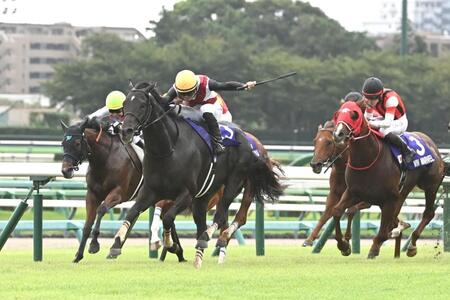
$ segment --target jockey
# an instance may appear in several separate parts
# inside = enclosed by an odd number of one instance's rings
[[[344,102],[351,101],[355,102],[359,101],[363,99],[363,95],[361,93],[352,91],[354,92],[350,92],[343,98]]]
[[[119,133],[123,120],[124,116],[123,107],[123,103],[126,99],[126,95],[120,91],[116,90],[109,93],[106,98],[105,103],[105,107],[103,107],[88,116],[89,120],[96,118],[99,120],[102,127],[107,128],[107,130],[111,135],[115,135]],[[143,149],[144,145],[143,140],[138,136],[133,137],[133,142],[138,146]]]
[[[224,100],[216,91],[231,90],[236,90],[242,88],[248,90],[254,87],[256,83],[255,81],[250,81],[246,83],[234,82],[235,81],[225,82],[219,82],[204,75],[197,75],[189,70],[182,70],[177,74],[173,85],[165,95],[165,99],[170,102],[176,99],[178,103],[183,101],[185,105],[196,108],[202,112],[203,119],[205,120],[208,130],[212,137],[214,144],[214,151],[218,154],[222,153],[225,149],[223,145],[218,123],[223,121],[228,122],[232,122],[232,117]]]
[[[406,114],[406,108],[400,96],[393,90],[384,88],[382,81],[375,77],[371,77],[366,79],[363,85],[362,90],[366,103],[367,107],[364,114],[369,123],[370,126],[378,131],[384,138],[387,142],[397,147],[401,152],[405,163],[409,163],[412,162],[415,152],[407,146],[405,142],[398,136],[405,132],[407,128],[408,122]],[[374,118],[377,113],[382,117]]]

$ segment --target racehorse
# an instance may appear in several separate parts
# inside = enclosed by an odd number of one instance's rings
[[[82,238],[73,262],[78,262],[82,259],[86,243],[95,221],[92,239],[89,248],[89,253],[97,253],[100,247],[98,240],[101,219],[108,210],[116,205],[128,200],[137,192],[142,176],[142,168],[140,160],[133,149],[129,145],[125,147],[120,142],[118,136],[112,136],[108,134],[101,135],[99,128],[87,128],[93,125],[86,118],[83,122],[69,127],[61,122],[64,133],[62,144],[64,152],[61,172],[65,178],[73,178],[74,170],[78,170],[78,166],[86,160],[90,163],[86,176],[87,187],[86,202],[86,216]]]
[[[338,203],[347,186],[345,180],[345,172],[348,155],[348,148],[346,144],[339,144],[334,141],[333,136],[335,125],[333,121],[328,121],[318,127],[318,131],[313,141],[314,149],[313,157],[310,163],[312,170],[317,174],[321,173],[323,167],[327,168],[331,167],[331,172],[329,180],[330,190],[326,200],[326,207],[317,224],[312,232],[303,243],[303,247],[312,246],[314,241],[318,236],[322,227],[332,216],[333,207]],[[364,202],[360,202],[358,206],[352,207],[348,214],[348,222],[346,232],[344,236],[345,240],[349,241],[351,237],[351,224],[355,211],[368,207]]]
[[[73,177],[74,172],[84,160],[88,160],[89,166],[86,176],[87,187],[86,202],[86,217],[82,239],[75,257],[74,262],[79,262],[83,257],[85,246],[95,220],[95,225],[92,231],[93,236],[89,247],[89,253],[97,253],[100,248],[98,241],[101,220],[106,212],[110,209],[121,203],[131,200],[136,193],[142,178],[142,164],[135,150],[129,145],[123,145],[118,136],[103,134],[98,123],[93,121],[84,120],[83,122],[69,127],[61,121],[61,125],[65,134],[62,143],[64,153],[61,172],[65,178],[69,179]],[[176,232],[171,232],[172,238],[177,241],[178,248],[166,249],[165,250],[176,254],[180,262],[185,261],[182,248]],[[162,217],[172,205],[172,200],[161,200],[155,205],[160,209]],[[152,241],[154,240],[153,248],[157,250],[159,238],[158,233],[159,227],[152,226]],[[221,195],[220,191],[209,200],[208,210],[219,202]],[[153,218],[159,220],[159,214]]]
[[[216,244],[216,247],[219,252],[218,262],[223,264],[226,254],[226,248],[234,232],[242,226],[246,224],[248,210],[253,200],[250,189],[244,187],[242,199],[238,210],[230,226],[229,227],[227,222],[222,228]],[[247,137],[255,142],[256,149],[258,153],[270,169],[277,169],[280,174],[284,174],[284,173],[279,162],[269,157],[268,153],[261,141],[251,134],[247,132],[244,133]],[[159,218],[153,220],[152,227],[152,240],[155,235],[155,242],[152,242],[153,248],[154,249],[160,248],[154,243],[159,243],[159,238],[155,232],[157,233],[159,229]],[[209,202],[207,209],[208,211],[216,205],[223,195],[223,187]],[[162,200],[157,203],[157,205],[163,201],[166,202],[162,211],[162,216],[173,204],[173,200]],[[165,256],[164,252],[166,248],[164,248],[161,256],[161,260],[164,260]]]
[[[392,154],[389,146],[379,138],[376,131],[372,130],[369,126],[360,107],[353,102],[345,102],[335,114],[336,127],[333,133],[333,137],[336,143],[349,142],[349,156],[345,176],[347,187],[338,203],[333,210],[333,216],[336,228],[335,236],[339,249],[344,256],[351,253],[350,245],[342,236],[339,220],[346,208],[350,207],[363,198],[367,203],[380,206],[381,210],[381,220],[379,232],[374,238],[367,258],[374,258],[379,255],[380,248],[383,242],[391,236],[398,237],[406,225],[398,220],[401,207],[409,192],[416,186],[425,191],[426,202],[422,220],[412,234],[411,243],[407,252],[407,256],[414,256],[417,252],[416,242],[424,228],[433,218],[435,213],[433,207],[437,192],[445,173],[445,167],[435,144],[427,135],[417,132],[410,133],[410,138],[416,145],[418,153],[425,151],[423,143],[428,146],[434,159],[431,164],[414,169],[405,171],[406,176],[403,183],[401,183],[401,174],[402,170]]]
[[[267,166],[266,162],[254,154],[243,132],[238,128],[232,129],[235,140],[241,144],[237,147],[228,147],[225,153],[213,158],[207,145],[185,120],[177,115],[170,109],[163,109],[164,101],[155,89],[155,83],[141,82],[131,89],[124,103],[125,116],[122,131],[123,140],[129,143],[135,133],[142,130],[145,142],[144,171],[144,185],[137,195],[135,204],[129,211],[122,226],[116,235],[115,241],[110,250],[110,259],[118,256],[130,230],[140,213],[161,199],[170,199],[176,201],[163,218],[164,232],[171,231],[176,215],[192,204],[192,211],[197,230],[197,238],[195,267],[201,267],[203,252],[214,231],[226,225],[229,206],[245,185],[249,188],[250,195],[258,201],[263,201],[265,197],[273,201],[282,193],[283,189],[278,180],[277,174]],[[207,199],[224,185],[224,193],[218,204],[214,218],[213,225],[208,228],[206,222],[206,213]],[[172,246],[167,238],[164,246]]]

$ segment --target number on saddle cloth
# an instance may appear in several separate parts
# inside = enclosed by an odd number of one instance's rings
[[[413,159],[411,163],[406,165],[406,168],[410,170],[418,168],[422,166],[428,165],[434,162],[435,159],[431,151],[426,143],[420,138],[410,133],[406,132],[399,136],[403,139],[403,140],[411,149],[415,150],[416,154]],[[400,165],[402,165],[402,155],[399,149],[391,145],[390,146],[391,152],[397,160]]]

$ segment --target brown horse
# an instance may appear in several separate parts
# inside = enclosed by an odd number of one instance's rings
[[[422,220],[412,234],[411,243],[407,252],[407,256],[414,256],[417,252],[416,242],[424,228],[434,218],[434,211],[433,207],[438,189],[444,177],[444,164],[436,146],[427,135],[417,132],[411,133],[417,145],[422,146],[419,139],[426,143],[436,160],[429,165],[412,170],[407,170],[405,179],[402,187],[399,191],[401,171],[387,144],[379,139],[375,131],[370,128],[363,115],[361,108],[353,102],[344,103],[335,115],[336,127],[333,133],[334,140],[338,143],[349,142],[349,156],[345,176],[347,187],[338,203],[333,210],[336,229],[336,238],[339,249],[343,255],[349,255],[351,251],[349,243],[343,238],[339,221],[346,208],[352,207],[361,198],[370,204],[381,206],[381,222],[379,232],[374,238],[367,258],[375,258],[379,253],[382,243],[395,233],[397,240],[405,226],[398,218],[402,204],[411,190],[417,186],[425,191],[426,202]]]
[[[314,241],[319,235],[320,231],[323,226],[332,216],[333,207],[338,203],[347,186],[345,180],[345,170],[348,157],[347,144],[336,143],[333,138],[333,133],[335,126],[334,121],[328,121],[323,125],[319,126],[317,134],[313,141],[314,147],[313,157],[310,163],[313,172],[319,174],[324,166],[327,168],[331,167],[331,172],[329,180],[330,190],[326,200],[325,209],[313,231],[304,242],[303,247],[312,246]],[[351,237],[351,224],[354,214],[358,210],[369,207],[366,202],[360,202],[357,206],[350,208],[348,212],[348,223],[344,239],[349,241]]]
[[[142,165],[134,150],[130,146],[124,147],[120,142],[118,137],[104,134],[99,138],[101,133],[99,129],[88,128],[88,119],[83,122],[70,126],[61,124],[65,134],[62,143],[64,153],[61,172],[65,178],[72,178],[74,170],[78,170],[78,166],[85,160],[89,160],[89,167],[86,176],[87,187],[86,202],[86,218],[82,238],[73,262],[78,262],[82,259],[86,243],[96,220],[88,253],[97,253],[100,248],[98,241],[101,219],[109,209],[131,198],[137,192],[142,175]]]

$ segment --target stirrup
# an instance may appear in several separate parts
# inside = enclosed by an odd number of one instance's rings
[[[226,150],[224,145],[220,142],[215,142],[214,149],[216,154],[220,154],[225,152],[225,150]]]

